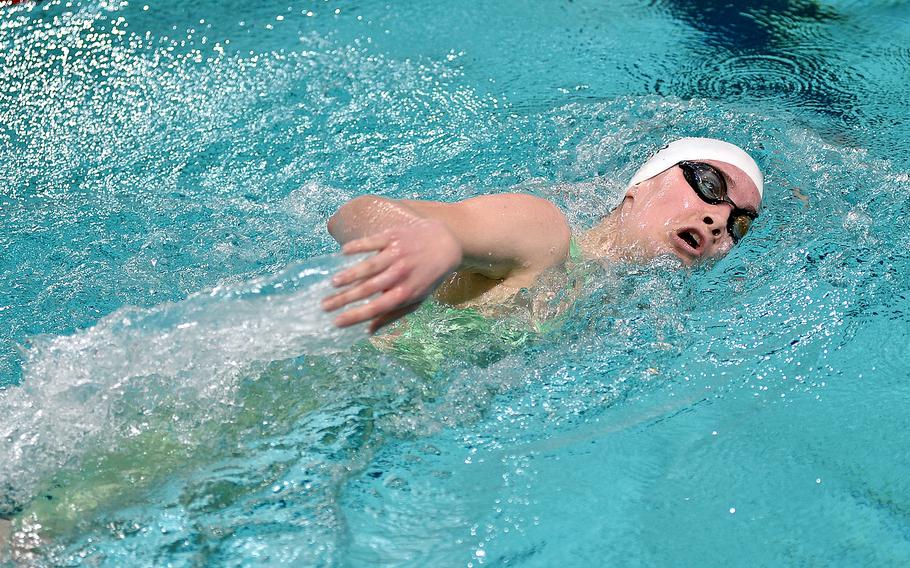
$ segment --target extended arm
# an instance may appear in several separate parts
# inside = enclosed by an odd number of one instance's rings
[[[344,312],[335,320],[340,327],[372,319],[373,330],[415,309],[448,275],[457,270],[476,273],[495,280],[517,286],[530,285],[543,270],[564,260],[568,251],[570,232],[562,212],[546,200],[523,194],[500,194],[474,198],[455,203],[420,201],[396,201],[373,196],[359,197],[345,204],[328,222],[329,231],[343,246],[344,253],[379,251],[376,255],[336,275],[332,282],[338,287],[350,286],[322,303],[326,310],[334,310],[379,292],[380,296],[365,305]]]

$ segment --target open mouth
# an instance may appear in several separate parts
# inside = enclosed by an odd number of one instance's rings
[[[677,236],[691,248],[695,251],[699,251],[701,247],[701,235],[695,231],[688,229],[683,229],[677,233]]]

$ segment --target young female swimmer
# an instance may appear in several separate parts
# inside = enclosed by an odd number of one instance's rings
[[[563,213],[547,200],[523,194],[501,194],[481,196],[454,203],[389,199],[373,196],[358,197],[343,205],[328,221],[329,232],[343,247],[344,254],[375,252],[371,257],[333,276],[332,284],[340,290],[322,301],[325,311],[335,311],[376,294],[369,302],[341,311],[334,324],[344,327],[368,321],[371,333],[411,312],[435,291],[438,300],[453,305],[484,305],[506,302],[520,289],[533,285],[544,271],[580,253],[582,259],[646,261],[665,254],[674,255],[687,265],[725,254],[747,231],[760,210],[764,179],[755,161],[741,148],[720,140],[705,138],[683,138],[666,145],[635,173],[620,204],[596,225],[574,238]]]
[[[746,233],[759,210],[763,188],[762,175],[757,165],[742,149],[723,141],[701,138],[685,138],[673,142],[653,156],[634,175],[619,206],[592,228],[574,238],[563,214],[547,200],[520,194],[485,195],[455,203],[397,200],[366,196],[347,202],[329,221],[329,231],[343,246],[344,253],[374,252],[378,253],[334,276],[333,283],[341,290],[323,301],[326,311],[338,310],[377,293],[370,302],[342,311],[335,320],[339,327],[369,321],[372,332],[416,309],[432,293],[441,301],[455,306],[496,304],[508,301],[521,288],[532,286],[544,271],[574,258],[643,261],[671,253],[687,265],[724,254]],[[0,556],[11,532],[10,521],[0,517]]]

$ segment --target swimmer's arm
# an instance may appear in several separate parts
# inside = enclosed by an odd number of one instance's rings
[[[325,300],[322,305],[328,310],[334,310],[378,292],[383,293],[367,304],[343,313],[335,321],[341,327],[373,318],[371,328],[375,329],[413,310],[454,270],[467,270],[498,280],[507,280],[518,286],[529,285],[543,270],[564,260],[568,252],[570,232],[562,212],[546,200],[523,194],[501,194],[474,198],[455,203],[420,201],[397,201],[371,196],[360,197],[345,204],[328,222],[329,231],[344,247],[344,253],[379,251],[376,255],[336,275],[333,284],[350,288]]]
[[[329,233],[342,244],[391,229],[428,221],[440,221],[456,240],[462,257],[456,269],[471,271],[493,279],[503,279],[527,274],[534,277],[545,269],[563,261],[568,253],[570,230],[562,212],[549,201],[526,194],[499,194],[476,197],[453,203],[410,200],[391,200],[373,196],[359,197],[347,203],[328,221]],[[424,247],[433,245],[425,242]]]
[[[563,213],[549,201],[526,194],[498,194],[476,197],[453,203],[426,201],[402,201],[404,205],[412,208],[424,217],[442,220],[462,246],[463,258],[460,269],[480,274],[492,279],[525,280],[514,284],[522,286],[529,285],[544,270],[565,260],[568,253],[571,233]]]

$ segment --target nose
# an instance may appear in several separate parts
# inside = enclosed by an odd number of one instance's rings
[[[712,205],[710,211],[706,211],[702,220],[715,240],[720,240],[726,232],[726,228],[732,208],[728,203],[721,203],[716,205]]]
[[[723,209],[709,213],[701,219],[710,233],[715,243],[720,243],[727,234],[727,223],[730,217],[730,212],[729,205],[721,204],[725,206]]]
[[[711,233],[715,238],[719,238],[722,234],[722,224],[715,222],[715,217],[709,216],[704,216],[703,221],[707,226]]]

